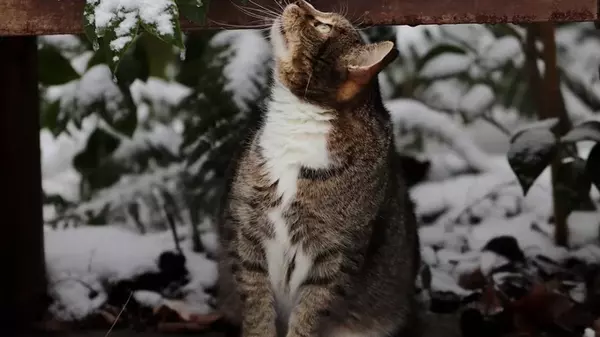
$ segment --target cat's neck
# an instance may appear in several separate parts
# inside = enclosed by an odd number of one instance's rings
[[[328,121],[334,118],[334,111],[308,102],[298,97],[282,84],[278,79],[274,79],[271,89],[271,95],[267,106],[266,117],[267,121],[272,120],[307,121],[307,120]]]

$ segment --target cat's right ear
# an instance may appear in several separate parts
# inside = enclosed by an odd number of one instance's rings
[[[398,56],[398,52],[394,47],[394,43],[390,41],[385,41],[376,43],[358,46],[347,55],[345,59],[347,65],[348,75],[347,79],[338,92],[338,99],[341,101],[349,100],[373,80],[374,77]]]

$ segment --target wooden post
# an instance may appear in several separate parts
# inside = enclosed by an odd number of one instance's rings
[[[37,37],[0,37],[0,127],[0,189],[3,196],[0,200],[0,275],[2,282],[0,289],[0,335],[5,336],[7,331],[12,333],[31,328],[31,323],[39,319],[46,307],[46,286],[43,233],[41,170],[39,135],[40,119],[37,71]]]

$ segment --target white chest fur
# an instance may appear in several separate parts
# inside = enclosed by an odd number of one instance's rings
[[[299,287],[312,266],[312,259],[297,245],[291,244],[288,224],[283,215],[295,197],[297,188],[297,180],[301,167],[316,168],[328,168],[332,163],[328,152],[327,139],[331,126],[332,115],[321,108],[301,101],[287,89],[280,84],[276,84],[273,90],[273,94],[259,141],[262,149],[262,154],[266,161],[266,169],[271,182],[277,182],[277,193],[282,199],[281,205],[269,211],[268,216],[274,229],[275,235],[274,239],[267,241],[265,245],[270,280],[280,309],[285,315],[289,313],[297,298]],[[287,276],[292,260],[294,267],[289,280]]]

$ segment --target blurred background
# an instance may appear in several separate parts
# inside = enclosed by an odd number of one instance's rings
[[[117,73],[113,75],[105,57],[85,36],[65,35],[39,37],[42,125],[40,130],[42,154],[46,261],[50,280],[50,317],[61,322],[84,322],[91,326],[108,326],[127,301],[129,315],[119,320],[124,326],[147,326],[170,319],[157,317],[158,308],[167,308],[189,323],[191,315],[206,315],[212,313],[216,268],[213,260],[216,243],[211,227],[223,184],[223,173],[248,124],[256,119],[268,94],[271,54],[266,30],[255,29],[193,32],[184,36],[185,52],[145,32],[137,37],[121,58]],[[564,294],[577,303],[588,303],[600,284],[592,285],[600,258],[600,193],[590,182],[579,188],[577,175],[566,181],[565,206],[574,194],[578,199],[556,217],[551,169],[542,165],[526,195],[508,160],[514,132],[548,116],[542,106],[558,108],[560,120],[574,125],[597,118],[600,107],[600,33],[591,22],[555,25],[555,49],[524,25],[459,25],[385,26],[360,29],[366,41],[392,40],[400,51],[400,57],[378,76],[382,92],[394,123],[398,151],[402,152],[420,225],[423,270],[419,282],[428,308],[435,312],[452,312],[484,290],[492,270],[509,262],[526,267],[529,281],[562,272],[572,275]],[[554,96],[541,89],[547,81],[538,76],[551,72],[558,75],[558,90]],[[585,161],[595,142],[577,142],[574,152]],[[545,69],[549,54],[556,55],[557,68]],[[557,222],[569,235],[557,234]],[[525,275],[520,266],[510,272]],[[528,145],[535,148],[535,136]]]

